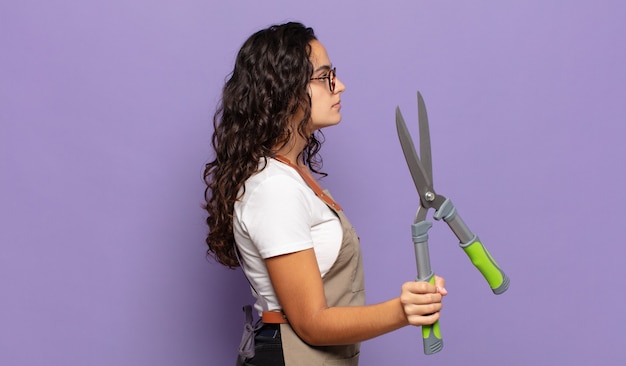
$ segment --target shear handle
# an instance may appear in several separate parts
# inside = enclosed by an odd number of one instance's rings
[[[435,284],[435,275],[431,268],[428,246],[428,231],[433,223],[426,221],[420,221],[412,224],[412,232],[418,275],[416,280]],[[426,325],[422,326],[422,333],[424,352],[427,355],[439,352],[443,347],[443,342],[440,329],[439,320],[431,325]],[[417,217],[420,216],[419,209]]]
[[[508,276],[504,273],[476,235],[470,230],[457,212],[455,207],[449,199],[446,199],[433,216],[437,220],[444,220],[460,241],[460,246],[468,256],[475,267],[479,270],[490,286],[495,295],[503,294],[508,288],[510,283]]]

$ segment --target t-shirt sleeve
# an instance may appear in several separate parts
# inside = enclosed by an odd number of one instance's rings
[[[242,211],[242,222],[251,240],[257,248],[263,259],[307,249],[314,247],[311,235],[311,209],[306,196],[306,187],[288,176],[274,176],[265,180],[251,192],[245,192],[248,197]]]

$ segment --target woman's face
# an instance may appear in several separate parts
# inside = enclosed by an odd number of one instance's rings
[[[311,126],[313,131],[321,128],[338,124],[341,120],[340,108],[341,110],[340,97],[341,93],[345,90],[345,86],[338,78],[334,77],[334,92],[330,91],[328,79],[313,79],[316,78],[322,78],[331,76],[332,64],[324,47],[319,41],[314,40],[310,43],[311,47],[310,60],[313,66],[313,72],[312,79],[309,84],[309,91],[311,98]]]

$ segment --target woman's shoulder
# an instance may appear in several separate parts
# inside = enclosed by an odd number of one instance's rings
[[[266,161],[262,160],[259,163],[259,170],[246,181],[246,187],[268,183],[268,181],[281,181],[288,183],[302,185],[304,182],[298,173],[292,168],[274,159],[268,158]]]
[[[251,207],[257,209],[268,210],[274,207],[280,207],[287,212],[289,207],[290,209],[297,210],[310,206],[315,197],[313,193],[298,173],[292,168],[273,159],[268,159],[267,164],[261,170],[250,177],[245,184],[245,190],[242,196],[235,204],[235,210],[242,213]]]
[[[300,175],[292,168],[276,160],[268,158],[266,163],[262,160],[259,164],[259,171],[248,178],[245,183],[245,189],[243,201],[245,201],[256,195],[260,194],[273,196],[274,195],[290,196],[295,194],[300,195],[308,190],[308,187]]]

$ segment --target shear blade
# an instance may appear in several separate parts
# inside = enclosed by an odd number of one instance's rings
[[[423,98],[420,92],[417,92],[418,110],[419,136],[420,148],[420,156],[419,154],[420,161],[429,180],[431,185],[434,185],[432,169],[432,161],[429,126],[427,112]]]
[[[396,109],[396,123],[397,131],[400,142],[405,158],[416,188],[420,197],[420,202],[424,203],[424,198],[422,195],[426,194],[431,186],[430,180],[417,154],[409,131],[402,115],[399,106]],[[425,204],[424,207],[428,207]]]

